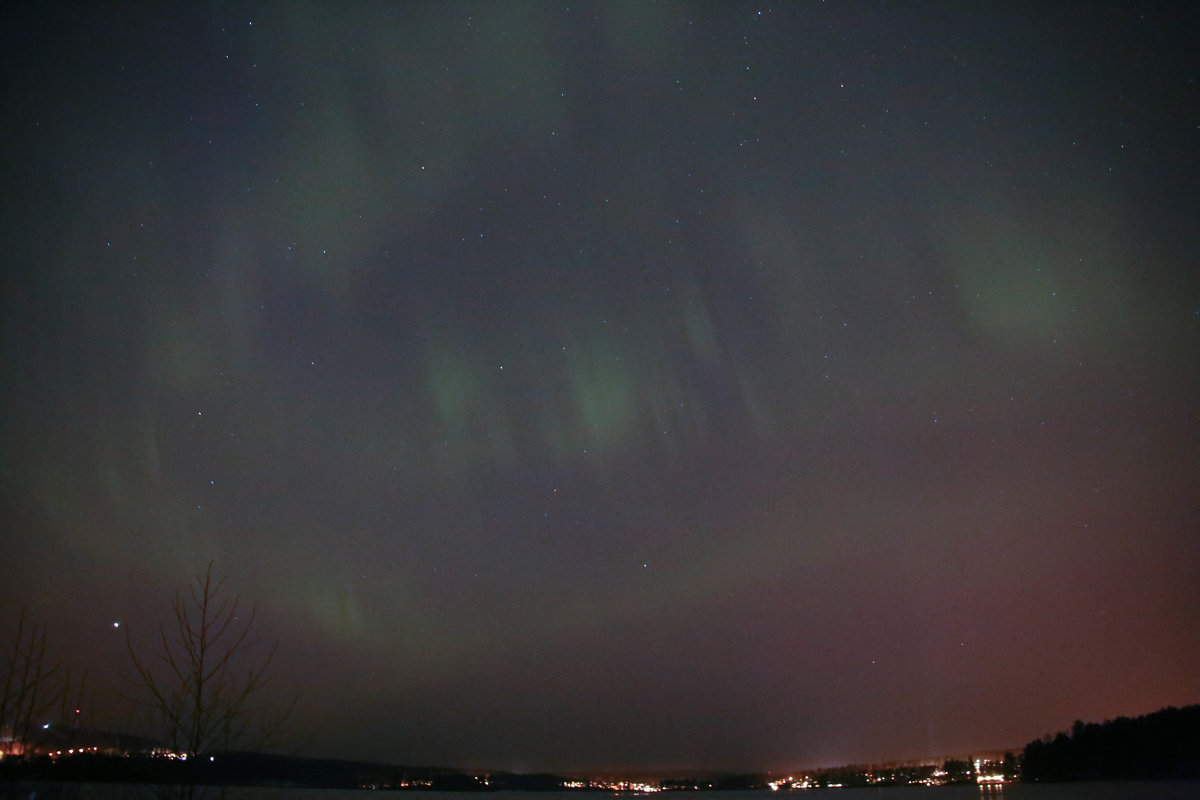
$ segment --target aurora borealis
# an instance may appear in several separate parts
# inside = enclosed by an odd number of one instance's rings
[[[210,561],[258,610],[259,633],[279,641],[280,680],[303,694],[296,724],[316,755],[515,770],[647,767],[779,768],[1011,748],[1070,723],[1196,702],[1200,686],[1200,468],[1200,258],[1196,14],[1173,4],[1087,6],[842,3],[645,3],[318,3],[17,6],[4,11],[3,561],[0,608],[6,620],[24,604],[94,677],[96,726],[127,724],[110,686],[128,665],[114,621],[145,637],[162,618],[168,595]]]

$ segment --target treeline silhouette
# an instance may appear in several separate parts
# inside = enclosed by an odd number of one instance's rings
[[[1031,741],[1025,746],[1021,774],[1022,781],[1121,780],[1200,778],[1200,704],[1181,708],[1169,707],[1150,714],[1133,718],[1121,717],[1101,723],[1075,722],[1070,732],[1060,732],[1055,737]]]
[[[121,784],[157,784],[167,786],[196,786],[291,787],[353,789],[364,787],[424,789],[434,791],[532,791],[562,788],[563,779],[550,775],[491,774],[487,779],[450,769],[431,767],[408,767],[367,762],[247,752],[217,752],[203,758],[183,760],[144,755],[82,752],[51,759],[47,756],[0,760],[0,783],[30,785],[70,782]],[[0,789],[0,798],[7,796]]]

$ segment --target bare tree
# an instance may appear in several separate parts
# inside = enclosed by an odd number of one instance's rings
[[[3,672],[0,682],[0,754],[8,756],[25,756],[31,753],[37,745],[44,728],[38,723],[49,714],[68,688],[60,676],[59,666],[48,659],[47,631],[45,623],[28,623],[24,607],[17,621],[16,634],[0,666]]]
[[[160,628],[156,644],[147,652],[137,652],[127,629],[126,641],[134,669],[133,679],[142,703],[150,713],[156,732],[176,755],[192,758],[200,754],[246,746],[265,748],[289,716],[295,701],[280,704],[267,691],[274,675],[272,665],[278,642],[263,649],[251,637],[256,609],[243,607],[240,596],[227,590],[224,578],[214,579],[211,561],[203,574],[198,574],[186,591],[177,592],[172,601],[173,622]]]

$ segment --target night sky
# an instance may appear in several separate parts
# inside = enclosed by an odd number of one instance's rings
[[[124,632],[144,643],[169,616],[168,597],[210,562],[258,611],[258,636],[278,640],[279,689],[302,691],[293,731],[308,754],[495,769],[684,768],[772,769],[1018,747],[1050,730],[1200,701],[1200,21],[1186,3],[530,3],[26,4],[4,11],[0,617],[6,636],[19,608],[44,621],[63,659],[91,669],[91,725],[114,729],[130,718],[114,687],[128,667]]]

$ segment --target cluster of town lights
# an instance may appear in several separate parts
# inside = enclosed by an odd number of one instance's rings
[[[577,780],[563,782],[563,787],[569,789],[599,789],[613,792],[643,794],[662,792],[662,787],[656,784],[632,781],[614,780],[593,780],[589,781]]]
[[[84,747],[53,751],[47,754],[53,759],[66,755],[72,755],[90,753],[96,753],[100,752],[100,748],[95,746],[91,747]]]
[[[976,780],[977,784],[1001,784],[1005,782],[1004,774],[992,773],[985,774],[983,771],[985,767],[992,766],[977,758],[974,763],[975,768]]]
[[[768,781],[767,786],[772,791],[789,791],[822,788],[840,788],[844,785],[840,783],[822,783],[811,776],[789,776]],[[974,762],[974,783],[983,787],[998,787],[1011,781],[999,771],[993,772],[987,770],[996,770],[999,764],[976,758]],[[943,768],[938,768],[920,780],[912,780],[908,785],[942,786],[951,783],[951,776]],[[889,785],[896,783],[895,776],[877,775],[869,771],[862,773],[867,783]]]

